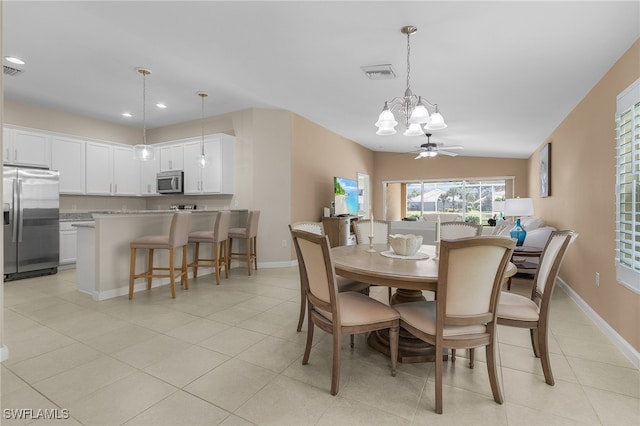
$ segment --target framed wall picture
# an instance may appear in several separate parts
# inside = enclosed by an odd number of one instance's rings
[[[546,143],[540,152],[539,161],[539,169],[540,191],[540,197],[546,197],[551,196],[551,143]]]

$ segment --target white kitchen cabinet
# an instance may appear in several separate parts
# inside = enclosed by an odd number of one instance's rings
[[[86,193],[89,195],[111,195],[113,190],[113,146],[94,142],[87,142],[86,147]]]
[[[141,195],[157,195],[157,174],[160,170],[160,156],[156,154],[154,160],[141,162],[141,186],[140,191]]]
[[[45,167],[50,167],[51,163],[51,138],[49,134],[18,129],[3,128],[3,161],[7,163]]]
[[[183,170],[183,143],[177,143],[175,144],[165,145],[160,148],[160,165],[161,171]]]
[[[86,142],[82,140],[55,136],[52,138],[51,167],[54,170],[58,170],[60,174],[59,179],[60,194],[85,194],[85,148]]]
[[[184,163],[189,165],[194,164],[194,167],[186,167],[185,171],[184,184],[185,194],[229,194],[233,193],[233,146],[234,138],[227,135],[209,135],[205,137],[204,146],[205,155],[209,158],[209,166],[203,169],[197,167],[197,160],[201,153],[201,139],[195,140],[184,143]]]
[[[113,178],[112,195],[139,195],[140,187],[141,162],[134,158],[133,147],[123,146],[113,146]]]
[[[76,263],[77,249],[77,228],[73,226],[74,222],[60,222],[59,235],[59,265],[66,265]]]

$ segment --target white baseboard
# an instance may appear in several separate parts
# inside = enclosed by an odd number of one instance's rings
[[[569,296],[600,329],[621,352],[633,363],[636,368],[640,369],[640,353],[633,347],[621,336],[605,321],[565,282],[562,279],[558,278],[558,284]]]

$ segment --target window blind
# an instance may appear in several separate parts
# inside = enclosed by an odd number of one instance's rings
[[[616,173],[617,177],[616,234],[616,262],[617,278],[619,282],[636,292],[640,294],[640,80],[638,80],[618,96],[617,100],[616,135],[617,164]]]

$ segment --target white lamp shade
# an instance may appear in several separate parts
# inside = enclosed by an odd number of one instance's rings
[[[383,109],[383,110],[379,116],[378,120],[375,124],[378,128],[385,127],[394,127],[398,124],[392,112],[387,108]]]
[[[389,135],[393,135],[397,133],[395,129],[391,126],[389,127],[379,127],[379,128],[376,132],[377,135],[387,136]]]
[[[429,115],[428,111],[424,105],[417,105],[413,110],[408,121],[411,124],[417,123],[418,124],[423,124],[429,122]]]
[[[134,146],[134,159],[142,161],[150,161],[155,159],[155,150],[152,146],[144,144],[139,144]]]
[[[435,113],[431,114],[430,119],[426,126],[425,125],[425,130],[441,130],[446,128],[447,126],[442,115],[438,112],[433,112]]]
[[[419,123],[412,123],[414,124],[410,124],[403,134],[406,136],[420,136],[424,135],[424,133]]]
[[[506,199],[505,203],[504,212],[505,216],[523,217],[524,216],[533,216],[534,212],[533,202],[531,198],[515,198],[513,199]]]

